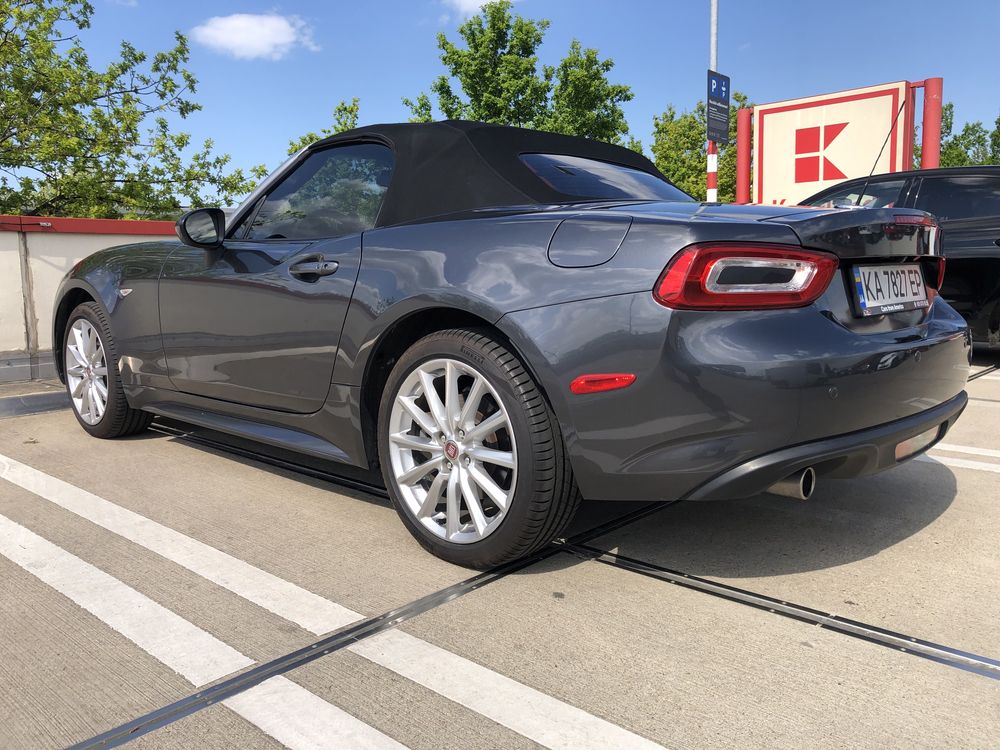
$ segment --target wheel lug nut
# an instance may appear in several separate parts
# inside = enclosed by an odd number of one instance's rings
[[[471,459],[468,455],[463,458],[463,463],[467,466],[471,464]]]
[[[457,432],[459,438],[462,439],[465,437],[465,433],[464,430],[459,430],[458,433]]]

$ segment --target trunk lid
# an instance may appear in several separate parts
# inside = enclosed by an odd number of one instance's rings
[[[832,208],[667,202],[650,202],[617,207],[632,215],[658,217],[699,223],[704,222],[754,222],[783,225],[792,230],[803,247],[828,251],[843,259],[919,257],[938,254],[939,231],[931,216],[925,212],[909,209],[885,208]]]
[[[930,215],[920,211],[889,208],[842,208],[817,211],[803,210],[763,219],[767,222],[784,224],[794,231],[803,246],[832,252],[844,259],[891,257],[915,257],[939,254],[939,229]]]

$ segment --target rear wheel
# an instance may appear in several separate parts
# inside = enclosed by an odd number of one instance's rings
[[[524,556],[545,545],[566,527],[580,501],[556,422],[540,390],[517,357],[485,331],[458,329],[429,334],[411,347],[395,365],[382,396],[379,414],[379,456],[386,485],[401,519],[418,541],[435,555],[461,565],[484,568]]]
[[[153,415],[131,408],[126,401],[118,369],[118,355],[108,322],[103,310],[96,303],[88,302],[77,306],[70,315],[63,344],[63,354],[67,389],[75,416],[83,428],[91,435],[102,438],[115,438],[137,433],[147,428]]]

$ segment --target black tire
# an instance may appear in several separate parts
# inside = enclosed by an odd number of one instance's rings
[[[520,360],[487,329],[451,329],[430,334],[413,344],[397,361],[384,388],[379,409],[378,428],[378,449],[384,479],[391,499],[402,521],[421,545],[438,557],[461,566],[485,569],[531,554],[547,544],[565,529],[578,507],[580,498],[565,451],[560,429],[543,394]],[[495,530],[483,539],[465,544],[454,543],[436,535],[418,522],[407,509],[393,475],[389,455],[390,413],[398,392],[407,376],[424,361],[445,357],[465,363],[482,374],[499,395],[509,416],[518,448],[516,482],[506,515]]]
[[[66,380],[67,391],[71,399],[71,409],[80,424],[86,432],[97,438],[110,439],[136,434],[146,429],[153,419],[153,415],[130,407],[125,396],[118,366],[119,358],[117,348],[105,312],[97,303],[87,302],[79,305],[71,313],[67,321],[61,352],[56,355],[65,358],[67,345],[74,323],[81,318],[89,322],[93,326],[99,337],[104,350],[107,370],[107,385],[108,395],[105,412],[95,424],[86,423],[73,405],[68,376]]]

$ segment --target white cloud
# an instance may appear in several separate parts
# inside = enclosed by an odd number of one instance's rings
[[[108,0],[113,4],[133,8],[138,6],[138,0]]]
[[[441,4],[451,9],[457,20],[462,21],[480,12],[483,5],[490,0],[439,0]],[[446,13],[439,16],[438,22],[442,25],[446,24],[451,20],[450,15]],[[521,2],[521,0],[512,0],[516,3]]]
[[[443,4],[451,7],[460,17],[468,17],[478,13],[487,0],[443,0]]]
[[[273,13],[263,14],[237,14],[213,17],[192,29],[191,36],[195,41],[221,53],[240,59],[259,59],[280,60],[294,48],[300,46],[311,51],[317,51],[321,48],[314,42],[311,28],[299,17],[294,15],[285,16]]]

